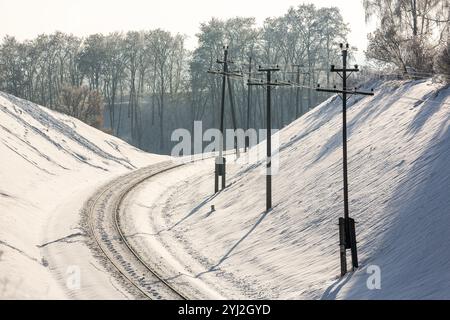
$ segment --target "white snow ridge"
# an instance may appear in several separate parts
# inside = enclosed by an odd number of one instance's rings
[[[113,177],[139,167],[159,161],[166,157],[147,154],[127,144],[121,140],[103,133],[71,117],[66,116],[29,102],[4,93],[0,93],[0,229],[0,298],[61,298],[67,296],[53,275],[57,266],[50,264],[44,253],[50,246],[42,246],[49,242],[62,239],[55,244],[59,250],[77,250],[78,243],[84,237],[78,225],[79,211],[86,199],[101,185]],[[63,276],[71,266],[62,265],[60,272]],[[91,261],[87,258],[86,265],[90,265]]]
[[[450,87],[429,81],[392,81],[376,84],[376,97],[352,99],[348,106],[350,214],[356,222],[360,268],[339,279],[338,218],[343,215],[342,178],[342,126],[341,102],[337,97],[331,98],[281,131],[280,170],[273,178],[273,211],[265,212],[265,177],[258,166],[233,164],[234,155],[228,158],[228,187],[213,197],[213,160],[209,159],[185,165],[145,181],[124,198],[120,219],[123,228],[135,250],[148,260],[153,259],[171,284],[192,298],[307,299],[450,299],[450,194]],[[119,279],[107,271],[85,243],[86,235],[80,225],[80,211],[87,199],[103,185],[122,174],[170,158],[144,153],[116,138],[109,136],[74,119],[9,95],[0,93],[0,298],[116,299],[135,298]],[[67,285],[67,274],[74,266],[81,270],[81,288],[74,289]],[[380,288],[366,285],[374,267],[380,271]]]

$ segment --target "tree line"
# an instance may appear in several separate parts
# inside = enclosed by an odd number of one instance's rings
[[[224,45],[228,45],[233,70],[241,72],[246,76],[242,79],[233,79],[231,89],[238,127],[246,128],[246,108],[250,107],[250,128],[264,128],[264,87],[253,87],[249,96],[246,80],[261,77],[257,71],[258,65],[279,64],[282,70],[276,76],[281,79],[294,81],[298,86],[277,89],[274,93],[273,124],[278,128],[282,128],[328,97],[312,89],[319,81],[331,86],[335,80],[328,70],[331,64],[339,65],[340,53],[337,43],[345,42],[350,29],[337,8],[318,8],[310,3],[290,8],[283,16],[268,18],[259,27],[254,18],[237,17],[224,20],[214,18],[201,24],[197,35],[198,45],[192,52],[185,47],[185,36],[161,30],[131,31],[126,33],[94,34],[84,38],[59,32],[48,35],[43,34],[31,40],[21,41],[6,35],[0,47],[0,90],[75,116],[97,127],[102,127],[138,147],[157,153],[169,153],[171,149],[170,134],[176,128],[192,129],[194,121],[202,121],[205,129],[218,126],[222,78],[207,73],[206,70],[220,68],[216,61],[222,58]],[[395,28],[394,43],[404,43],[404,39],[423,41],[432,30],[440,40],[449,33],[443,28],[438,35],[432,25],[443,26],[444,17],[439,10],[435,0],[388,1],[364,0],[368,17],[375,15],[384,23],[371,35],[367,56],[400,67],[410,66],[423,67],[423,47],[414,49],[385,47],[386,53],[379,48],[380,43],[391,41],[391,34]],[[395,14],[389,15],[394,2],[403,3]],[[417,14],[410,13],[409,2],[417,3]],[[231,127],[231,116],[227,112],[226,125]],[[404,27],[397,30],[399,23]]]
[[[107,35],[97,34],[82,38],[60,32],[49,35],[39,35],[36,39],[19,42],[14,37],[6,36],[0,48],[0,78],[1,90],[77,117],[85,121],[90,117],[92,112],[101,112],[103,108],[98,109],[99,100],[98,95],[103,99],[108,121],[104,125],[114,134],[120,136],[124,135],[129,141],[138,146],[142,145],[142,104],[145,98],[149,96],[158,101],[154,117],[159,117],[162,131],[164,122],[165,96],[175,97],[182,90],[183,74],[187,53],[184,47],[184,38],[180,35],[171,35],[168,31],[158,30],[122,33],[112,33]],[[91,124],[98,124],[98,115],[94,115]],[[121,124],[126,121],[130,123],[125,130]]]
[[[445,77],[450,79],[450,0],[363,0],[367,20],[375,18],[378,23],[377,29],[369,36],[369,44],[366,53],[367,57],[384,65],[391,65],[406,73],[411,71],[425,74],[436,73],[444,73]]]

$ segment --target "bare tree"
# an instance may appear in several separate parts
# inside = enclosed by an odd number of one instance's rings
[[[74,117],[88,124],[97,128],[102,128],[103,122],[103,101],[100,92],[94,90],[90,90],[87,86],[77,87],[66,86],[62,88],[57,107],[57,110]]]
[[[442,40],[450,22],[448,11],[448,0],[363,0],[366,13],[366,20],[376,17],[379,22],[379,27],[369,38],[370,43],[367,52],[369,58],[385,62],[389,62],[406,72],[408,66],[420,71],[428,72],[432,70],[432,61],[438,47],[442,44]],[[381,49],[379,45],[385,45]]]

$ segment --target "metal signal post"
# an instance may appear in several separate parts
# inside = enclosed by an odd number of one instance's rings
[[[347,82],[348,78],[353,72],[357,72],[360,70],[356,64],[353,68],[347,68],[348,49],[349,47],[348,43],[345,47],[341,44],[343,63],[342,69],[336,69],[334,65],[331,66],[331,72],[337,73],[343,79],[343,86],[342,90],[334,88],[333,89],[321,88],[319,84],[316,90],[320,92],[325,92],[342,94],[343,108],[343,162],[343,182],[344,204],[344,218],[339,218],[340,251],[341,272],[341,276],[344,276],[347,272],[346,250],[349,249],[351,250],[352,263],[353,271],[358,267],[357,244],[356,240],[355,223],[354,219],[350,218],[349,212],[348,181],[347,141],[347,105],[348,95],[362,95],[373,96],[374,92],[366,92],[347,89]]]

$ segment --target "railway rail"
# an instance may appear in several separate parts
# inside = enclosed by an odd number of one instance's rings
[[[148,265],[143,259],[132,247],[129,243],[120,226],[119,216],[121,204],[129,192],[145,181],[157,175],[179,167],[183,165],[172,161],[166,161],[138,170],[120,178],[114,180],[105,186],[88,202],[87,209],[88,216],[87,216],[90,232],[98,248],[106,259],[127,282],[141,293],[145,298],[154,299],[178,299],[185,300],[189,298],[180,292]]]

